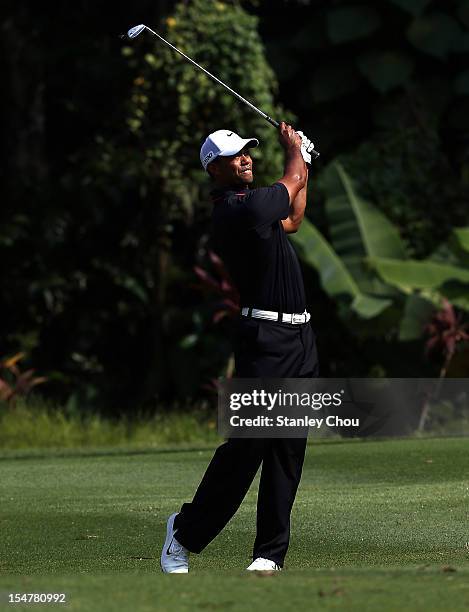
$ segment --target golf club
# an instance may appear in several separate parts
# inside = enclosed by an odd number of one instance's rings
[[[260,115],[276,128],[279,128],[279,122],[276,121],[228,86],[215,76],[177,48],[153,30],[144,24],[140,24],[128,30],[127,35],[128,39],[133,39],[137,37],[146,29],[164,43],[204,73],[213,80],[222,86],[238,99]],[[317,159],[320,155],[318,151],[311,149],[309,152],[312,159]],[[126,35],[122,35],[123,39]]]

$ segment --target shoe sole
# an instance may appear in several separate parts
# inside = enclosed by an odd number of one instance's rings
[[[164,568],[163,563],[163,557],[165,553],[168,549],[174,536],[174,521],[178,513],[174,513],[168,518],[166,532],[166,537],[164,545],[162,551],[160,559],[160,565],[163,573],[188,573],[188,570],[182,570],[168,571]]]
[[[279,565],[272,561],[268,560],[272,563],[274,563],[274,567],[250,567],[254,564],[252,564],[246,568],[247,571],[264,572],[272,572],[281,571],[282,569]]]

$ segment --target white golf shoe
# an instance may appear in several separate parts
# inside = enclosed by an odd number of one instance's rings
[[[189,569],[189,551],[175,539],[174,521],[178,513],[174,513],[168,518],[167,525],[166,537],[161,556],[161,568],[164,573],[188,573]]]
[[[246,569],[249,571],[280,571],[282,568],[277,564],[273,561],[263,558],[259,557],[254,560]]]

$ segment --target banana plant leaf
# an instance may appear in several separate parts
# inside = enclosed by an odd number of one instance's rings
[[[388,258],[382,258],[374,257],[367,260],[369,265],[376,271],[384,281],[396,287],[406,293],[410,293],[415,289],[426,289],[435,290],[452,281],[456,281],[468,284],[467,289],[469,295],[469,270],[455,266],[427,260],[425,261],[418,261],[409,259],[405,261]]]
[[[368,319],[377,316],[392,304],[391,300],[370,296],[363,293],[341,259],[322,235],[309,220],[304,219],[298,233],[291,235],[291,239],[297,248],[301,259],[308,265],[312,266],[319,274],[322,287],[332,297],[349,299],[351,309],[362,318]]]
[[[445,242],[439,245],[433,252],[429,254],[426,260],[429,261],[442,263],[448,265],[460,266],[461,262],[460,254],[461,250],[459,244],[453,235],[449,242]]]
[[[466,227],[462,228],[456,228],[453,233],[458,241],[460,247],[465,251],[469,252],[469,227]]]
[[[385,285],[375,274],[371,273],[364,263],[365,257],[382,257],[398,259],[405,259],[406,255],[405,248],[398,231],[390,221],[374,206],[362,198],[357,194],[352,181],[340,163],[334,163],[330,168],[326,170],[325,181],[328,197],[326,203],[326,211],[330,225],[331,241],[336,252],[342,259],[344,264],[359,286],[361,291],[379,296],[391,296],[395,293],[389,285]]]
[[[435,305],[430,301],[417,294],[412,294],[407,296],[403,313],[399,327],[399,341],[410,341],[419,339],[423,334],[425,327],[429,322],[432,314],[435,310]]]
[[[464,284],[460,282],[456,281],[449,281],[443,285],[440,289],[441,294],[449,300],[452,305],[460,308],[464,310],[469,312],[469,288],[468,284]]]
[[[469,227],[463,227],[454,229],[448,241],[441,244],[427,257],[427,260],[443,263],[456,266],[456,267],[469,268]]]
[[[346,249],[347,243],[354,244],[354,253],[359,254],[358,242],[361,241],[361,253],[369,257],[382,257],[400,259],[406,259],[406,249],[397,229],[375,206],[358,195],[351,179],[340,163],[335,163],[334,167],[339,179],[338,186],[340,190],[331,201],[327,208],[331,223],[334,227],[334,234],[333,243],[337,252],[342,256],[342,248]],[[348,233],[355,227],[358,231],[355,241],[350,243],[351,237]]]

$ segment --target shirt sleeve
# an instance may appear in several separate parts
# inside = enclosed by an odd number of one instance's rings
[[[290,210],[290,200],[287,188],[281,183],[276,183],[271,186],[263,188],[254,189],[246,194],[243,199],[244,217],[245,225],[246,229],[260,229],[287,218]]]

